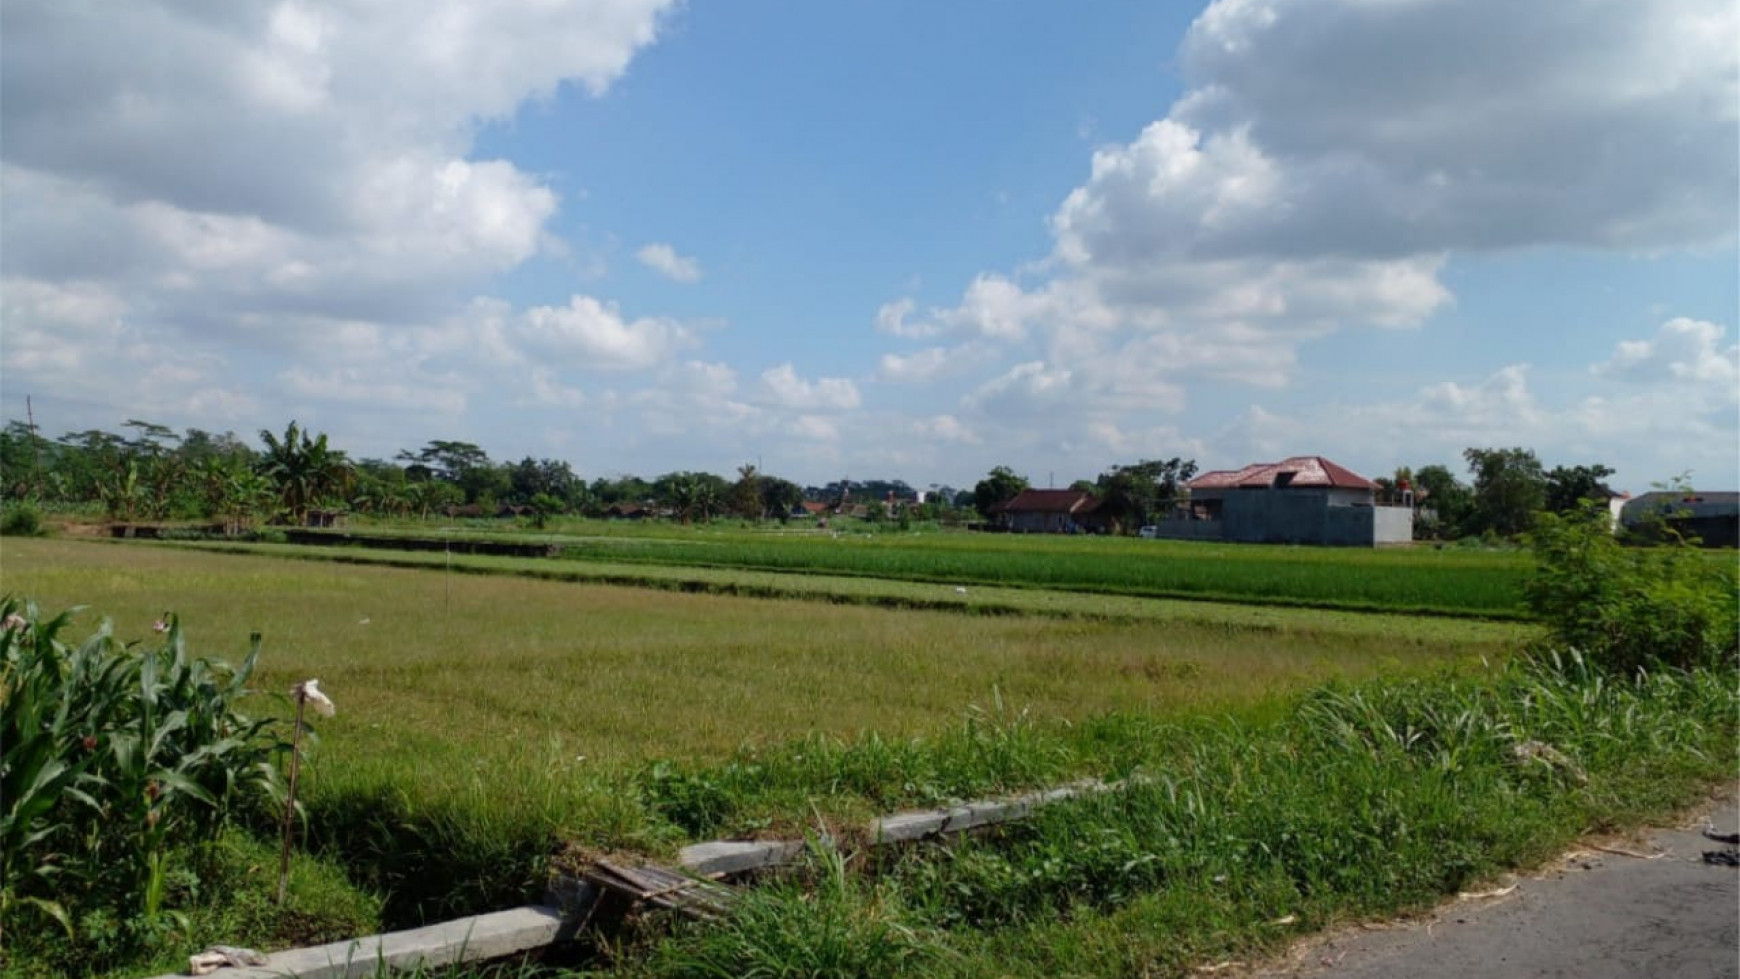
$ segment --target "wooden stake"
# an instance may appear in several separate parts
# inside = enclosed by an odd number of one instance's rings
[[[297,710],[293,731],[286,806],[282,826],[282,847],[280,871],[276,901],[280,906],[285,902],[293,829],[293,818],[299,769],[299,746],[307,697],[299,684],[295,691]]]

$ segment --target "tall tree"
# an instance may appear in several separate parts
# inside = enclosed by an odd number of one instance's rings
[[[1472,509],[1472,494],[1469,488],[1458,480],[1449,468],[1443,465],[1435,464],[1421,467],[1415,472],[1413,480],[1416,491],[1416,501],[1422,513],[1415,523],[1416,539],[1446,539],[1458,537],[1463,533]]]
[[[268,430],[261,430],[260,435],[265,447],[258,464],[260,473],[272,482],[278,501],[294,522],[303,523],[309,509],[329,496],[347,490],[354,470],[343,452],[330,448],[327,435],[322,433],[312,438],[292,419],[281,439]]]
[[[1116,466],[1101,475],[1095,488],[1102,500],[1101,509],[1122,528],[1139,527],[1147,523],[1166,506],[1181,495],[1182,484],[1195,475],[1197,468],[1195,461],[1175,457],[1168,460],[1144,460],[1131,465]]]
[[[778,516],[782,521],[803,503],[804,497],[803,489],[790,480],[772,476],[762,475],[760,481],[761,507],[764,513]]]
[[[547,495],[561,500],[565,509],[582,503],[586,495],[584,482],[574,473],[569,463],[554,459],[537,459],[527,456],[519,462],[508,467],[509,493],[513,500],[528,505],[534,496]]]
[[[996,507],[1007,502],[1029,488],[1028,479],[1016,474],[1006,466],[996,466],[986,477],[975,485],[972,497],[972,504],[985,519],[990,519]]]
[[[767,513],[764,503],[761,485],[763,478],[755,465],[746,463],[737,469],[739,479],[731,488],[728,494],[727,509],[743,518],[757,520],[765,519]]]
[[[1472,531],[1483,533],[1489,531],[1505,536],[1514,536],[1527,532],[1533,525],[1534,515],[1545,506],[1547,481],[1544,469],[1533,451],[1518,447],[1506,449],[1466,449],[1464,456],[1474,477]]]
[[[670,508],[684,524],[699,520],[705,521],[721,511],[730,485],[722,478],[712,473],[700,472],[672,472],[660,477],[653,485],[654,495],[662,504]]]
[[[1545,509],[1550,512],[1565,513],[1575,509],[1584,501],[1603,503],[1616,494],[1603,481],[1614,474],[1614,470],[1601,464],[1570,467],[1558,466],[1546,474]]]

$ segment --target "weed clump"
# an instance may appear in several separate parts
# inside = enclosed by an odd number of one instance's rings
[[[1692,544],[1664,526],[1656,533],[1657,547],[1624,546],[1613,534],[1605,508],[1589,504],[1563,515],[1541,514],[1531,540],[1537,569],[1523,590],[1530,608],[1549,631],[1539,649],[1571,649],[1611,669],[1627,672],[1659,666],[1681,669],[1734,663],[1740,655],[1740,598],[1733,562],[1718,564],[1705,559]]]

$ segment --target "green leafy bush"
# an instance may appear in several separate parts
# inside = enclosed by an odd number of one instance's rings
[[[276,799],[280,788],[274,757],[285,748],[271,719],[250,717],[238,709],[258,654],[258,637],[241,667],[189,656],[179,624],[172,615],[159,624],[159,646],[117,642],[105,620],[82,644],[63,639],[76,609],[45,620],[34,605],[8,597],[0,601],[0,901],[0,914],[24,908],[56,920],[71,940],[104,958],[163,939],[180,924],[168,896],[182,873],[172,858],[178,848],[213,838],[246,801]]]
[[[1737,591],[1733,566],[1710,563],[1688,542],[1670,533],[1661,535],[1661,546],[1646,548],[1625,547],[1612,534],[1607,510],[1589,503],[1565,514],[1541,514],[1531,540],[1537,568],[1524,590],[1529,607],[1548,628],[1547,646],[1572,649],[1604,667],[1627,671],[1658,665],[1685,668],[1733,660],[1740,649],[1736,611]]]
[[[6,505],[0,515],[0,536],[40,536],[45,532],[40,512],[29,500]]]

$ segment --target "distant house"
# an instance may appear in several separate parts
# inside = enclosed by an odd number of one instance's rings
[[[1188,483],[1189,503],[1171,519],[1155,524],[1155,536],[1163,538],[1350,546],[1376,546],[1411,542],[1414,512],[1410,506],[1378,506],[1375,483],[1321,456],[1297,456],[1272,463],[1256,463],[1237,470],[1207,471]]]
[[[330,509],[314,508],[307,511],[304,518],[304,526],[311,528],[334,528],[343,526],[347,515],[347,511],[336,509]]]
[[[1648,523],[1657,520],[1665,521],[1668,527],[1686,537],[1696,537],[1704,547],[1740,547],[1740,492],[1704,492],[1654,491],[1632,498],[1623,505],[1620,514],[1621,525],[1628,532],[1648,532]]]
[[[1039,490],[1029,489],[997,507],[992,514],[996,524],[1007,531],[1019,533],[1072,533],[1104,530],[1105,520],[1097,513],[1102,501],[1091,492],[1076,490]]]
[[[606,508],[603,515],[606,519],[638,521],[656,517],[662,515],[652,506],[629,502],[617,502]]]

